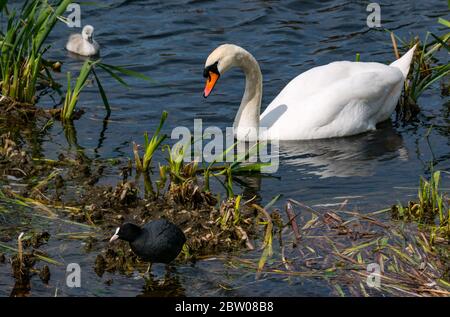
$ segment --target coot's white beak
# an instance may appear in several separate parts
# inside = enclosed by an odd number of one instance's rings
[[[119,226],[116,230],[115,234],[111,237],[109,241],[110,243],[118,239],[119,237],[118,233],[119,233],[120,228]]]

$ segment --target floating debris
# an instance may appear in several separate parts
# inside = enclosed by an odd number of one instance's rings
[[[50,276],[51,276],[49,267],[46,265],[44,265],[42,269],[40,271],[39,276],[42,282],[46,284],[48,284],[49,280],[50,280]]]

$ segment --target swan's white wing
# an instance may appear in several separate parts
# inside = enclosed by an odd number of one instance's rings
[[[356,134],[375,128],[375,124],[390,115],[394,108],[402,88],[403,78],[400,69],[377,63],[335,62],[330,64],[314,68],[298,76],[287,85],[267,108],[261,116],[261,126],[268,128],[271,135],[275,138],[286,139],[302,139],[325,138]]]

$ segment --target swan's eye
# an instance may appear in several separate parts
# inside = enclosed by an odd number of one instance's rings
[[[208,68],[205,68],[203,72],[203,76],[204,78],[208,78],[209,80],[209,72]]]
[[[218,62],[214,62],[216,63],[210,65],[206,67],[205,68],[203,73],[203,77],[206,78],[210,79],[210,72],[214,73],[218,75],[220,75],[217,65],[218,65]]]

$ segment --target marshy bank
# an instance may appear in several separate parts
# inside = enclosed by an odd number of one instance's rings
[[[275,200],[263,208],[254,201],[245,201],[239,196],[222,201],[210,192],[204,191],[198,178],[192,174],[182,183],[170,182],[169,187],[156,195],[145,190],[149,185],[129,179],[132,173],[127,164],[88,161],[81,156],[72,158],[60,154],[58,161],[34,159],[8,135],[2,135],[2,226],[0,247],[5,250],[7,255],[2,254],[3,268],[12,265],[15,283],[10,295],[32,295],[34,287],[43,287],[58,294],[58,284],[64,282],[64,266],[68,263],[64,256],[64,246],[76,242],[90,265],[82,268],[107,285],[117,284],[125,277],[140,281],[145,295],[183,295],[183,289],[170,277],[181,268],[193,270],[210,262],[220,262],[232,274],[243,273],[255,283],[262,283],[267,279],[278,279],[288,284],[301,280],[320,279],[331,294],[358,296],[394,295],[401,296],[449,296],[449,198],[440,193],[437,176],[431,183],[423,181],[418,204],[411,202],[408,207],[397,206],[370,213],[349,209],[345,200],[339,207],[312,208],[290,198],[282,211],[274,206]],[[124,221],[140,223],[161,217],[171,220],[183,229],[188,239],[186,247],[171,268],[159,267],[158,273],[164,272],[164,276],[143,279],[140,275],[148,268],[131,251],[126,243],[111,247],[107,242],[114,229]],[[371,273],[366,267],[375,263],[382,269],[381,286],[376,289],[366,285]],[[105,169],[115,170],[122,180],[115,186],[96,185]],[[412,217],[412,210],[427,207],[421,211],[428,215],[427,221]],[[222,294],[233,293],[233,288],[223,282],[216,285]],[[26,230],[26,234],[16,246],[16,238],[19,230]],[[193,169],[187,164],[182,170]],[[398,220],[386,222],[386,217]],[[23,225],[17,226],[17,218]]]
[[[365,6],[357,4],[341,5],[338,1],[302,5],[288,1],[270,6],[245,3],[238,16],[227,9],[227,2],[160,4],[123,3],[112,1],[108,5],[108,23],[96,22],[97,38],[102,46],[102,61],[110,65],[136,64],[128,68],[155,78],[154,83],[121,73],[131,88],[125,90],[96,66],[111,112],[107,109],[94,74],[89,75],[75,108],[85,111],[65,122],[56,116],[66,94],[67,70],[72,72],[72,89],[84,62],[72,59],[63,49],[67,36],[74,31],[57,22],[45,42],[52,45],[43,55],[50,61],[63,61],[61,73],[50,71],[56,83],[61,84],[61,94],[47,86],[38,91],[36,110],[28,111],[28,103],[3,108],[0,125],[2,192],[0,215],[0,295],[122,295],[250,295],[359,295],[448,296],[448,238],[445,234],[445,213],[439,212],[439,194],[434,190],[417,198],[420,174],[429,180],[440,170],[442,201],[448,216],[449,158],[449,112],[444,80],[437,81],[425,90],[417,101],[422,111],[409,121],[397,120],[381,125],[376,132],[344,139],[281,143],[280,169],[275,175],[247,174],[233,176],[232,195],[213,176],[207,193],[202,173],[196,181],[178,182],[166,172],[163,186],[159,165],[167,166],[168,151],[154,151],[151,177],[137,176],[132,142],[143,144],[142,133],[147,130],[152,138],[164,109],[170,113],[160,135],[169,133],[174,126],[192,127],[194,117],[202,117],[205,123],[224,128],[232,118],[238,102],[229,96],[240,96],[239,85],[227,85],[225,80],[239,80],[237,75],[224,80],[225,94],[216,96],[215,104],[205,103],[200,96],[203,83],[201,72],[206,53],[221,42],[253,43],[252,51],[262,62],[268,96],[273,96],[291,77],[304,70],[337,59],[352,59],[359,52],[362,60],[393,61],[394,57],[388,33],[363,29],[352,17],[365,18]],[[139,275],[147,269],[123,244],[110,248],[106,240],[123,220],[137,222],[165,216],[187,230],[189,245],[170,269],[157,265],[147,282]],[[394,4],[382,12],[389,19],[385,26],[404,40],[428,30],[440,36],[449,32],[435,20],[449,13],[444,3],[432,1],[428,3]],[[69,288],[66,284],[66,265],[77,262],[82,269],[82,288]],[[367,286],[367,265],[377,263],[384,271],[379,290]],[[17,266],[18,237],[21,232],[24,257],[23,275],[13,274],[10,259]],[[102,9],[90,5],[83,9],[83,22],[101,21]],[[193,179],[194,166],[187,165],[176,172],[187,180]],[[441,48],[433,62],[442,65],[449,61]],[[133,29],[133,41],[123,33],[123,24]],[[254,44],[255,28],[267,43]],[[160,19],[167,20],[167,28],[161,30]],[[318,15],[331,23],[317,23]],[[397,18],[399,10],[405,13],[400,22]],[[285,52],[288,46],[302,51]],[[289,220],[294,214],[298,229]],[[422,194],[431,187],[422,185]],[[23,277],[31,276],[30,285]],[[406,28],[403,21],[413,21]],[[200,17],[205,24],[197,25]]]

